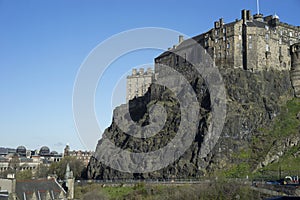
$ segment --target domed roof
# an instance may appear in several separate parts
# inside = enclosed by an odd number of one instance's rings
[[[23,146],[18,146],[17,149],[17,151],[24,150],[26,151],[26,148]]]
[[[26,148],[23,146],[19,146],[18,148],[17,146],[16,153],[19,154],[26,154]]]
[[[41,147],[39,154],[42,155],[48,155],[50,153],[50,149],[46,146],[42,146],[44,147]]]

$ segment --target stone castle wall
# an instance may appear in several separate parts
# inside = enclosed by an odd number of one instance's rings
[[[138,72],[137,69],[133,69],[131,75],[127,76],[126,96],[126,100],[127,102],[133,98],[143,96],[147,91],[152,82],[153,82],[154,76],[153,70],[150,68],[148,68],[146,72],[145,72],[143,68],[140,68]]]
[[[294,44],[291,48],[292,61],[291,74],[291,79],[293,87],[295,92],[295,96],[298,97],[300,97],[300,43],[296,43],[298,44]]]
[[[252,71],[267,70],[273,69],[278,70],[290,70],[291,66],[290,46],[300,41],[300,26],[293,26],[279,21],[279,17],[276,15],[272,15],[265,17],[261,14],[252,16],[250,10],[243,10],[241,19],[225,24],[222,18],[214,24],[214,28],[205,33],[204,33],[192,38],[202,45],[205,50],[205,53],[209,53],[218,67],[240,68]],[[171,54],[165,53],[156,58],[155,62],[173,65],[182,65],[186,59],[187,53],[184,52],[190,47],[186,44],[188,40],[182,41],[182,36],[179,44],[174,46],[170,51],[175,53],[171,59],[169,58]]]

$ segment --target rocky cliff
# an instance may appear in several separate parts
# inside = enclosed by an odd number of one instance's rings
[[[243,163],[247,162],[247,168],[252,171],[258,168],[265,163],[264,156],[270,157],[275,159],[271,152],[258,158],[257,156],[251,156],[251,152],[254,152],[252,145],[252,139],[262,134],[261,130],[273,122],[281,112],[281,108],[289,99],[293,98],[293,91],[290,79],[289,71],[270,71],[264,70],[256,72],[252,72],[240,69],[229,69],[219,68],[226,88],[226,98],[227,112],[224,127],[220,138],[216,138],[217,142],[212,151],[203,158],[199,156],[201,149],[207,145],[204,141],[205,136],[208,132],[212,108],[210,100],[210,93],[204,79],[194,76],[195,72],[190,68],[184,67],[179,67],[175,69],[185,76],[196,93],[199,104],[198,125],[197,132],[189,148],[178,159],[162,169],[153,172],[145,173],[132,173],[120,172],[111,168],[98,160],[96,156],[91,158],[87,171],[88,178],[95,179],[150,178],[154,179],[198,177],[221,171],[229,171]],[[155,135],[149,138],[137,138],[123,132],[117,125],[115,119],[120,117],[125,119],[129,116],[115,116],[121,112],[114,112],[113,122],[110,127],[105,130],[103,138],[99,140],[95,155],[97,155],[104,138],[108,139],[119,148],[133,152],[147,152],[157,150],[167,145],[177,133],[181,119],[180,104],[170,90],[156,84],[152,84],[147,93],[142,97],[131,100],[129,104],[130,116],[136,123],[142,126],[148,125],[150,120],[148,110],[153,104],[160,103],[166,110],[167,115],[163,128]],[[127,109],[127,105],[122,105],[115,110]],[[113,162],[113,158],[107,158]]]

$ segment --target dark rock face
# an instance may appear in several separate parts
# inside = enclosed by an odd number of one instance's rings
[[[211,109],[210,94],[204,79],[192,75],[195,74],[192,68],[182,67],[176,68],[179,73],[184,74],[196,93],[200,107],[198,119],[199,121],[197,133],[189,149],[178,159],[173,163],[166,167],[160,170],[148,173],[139,173],[133,174],[120,172],[111,168],[100,162],[94,157],[91,158],[87,171],[88,178],[95,179],[126,179],[133,178],[146,179],[184,178],[199,177],[219,169],[225,169],[230,167],[234,163],[240,162],[233,155],[237,152],[248,147],[252,136],[259,133],[259,128],[269,124],[280,112],[280,106],[293,96],[293,92],[288,71],[265,71],[251,72],[240,69],[228,69],[220,68],[226,88],[227,102],[227,112],[225,124],[220,138],[211,152],[204,158],[199,157],[200,150],[203,145],[208,145],[203,142],[203,138],[207,133],[209,126]],[[116,124],[115,119],[118,112],[114,112],[114,118],[110,127],[105,130],[103,137],[111,140],[114,144],[120,148],[134,152],[145,152],[154,151],[166,145],[176,134],[181,119],[179,103],[170,90],[164,88],[164,87],[153,84],[145,96],[133,100],[129,102],[130,114],[132,119],[142,126],[149,124],[149,116],[147,109],[152,105],[159,102],[164,106],[167,112],[167,118],[164,127],[155,135],[149,138],[144,139],[136,138],[127,134],[122,132]],[[126,109],[126,105],[123,105],[115,109]],[[98,146],[96,152],[96,154],[101,144],[103,140],[99,140]],[[129,116],[121,116],[125,118]]]

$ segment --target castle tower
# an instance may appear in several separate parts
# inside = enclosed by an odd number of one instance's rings
[[[291,70],[290,72],[292,85],[294,89],[294,92],[296,97],[300,97],[300,43],[297,43],[291,46]]]

